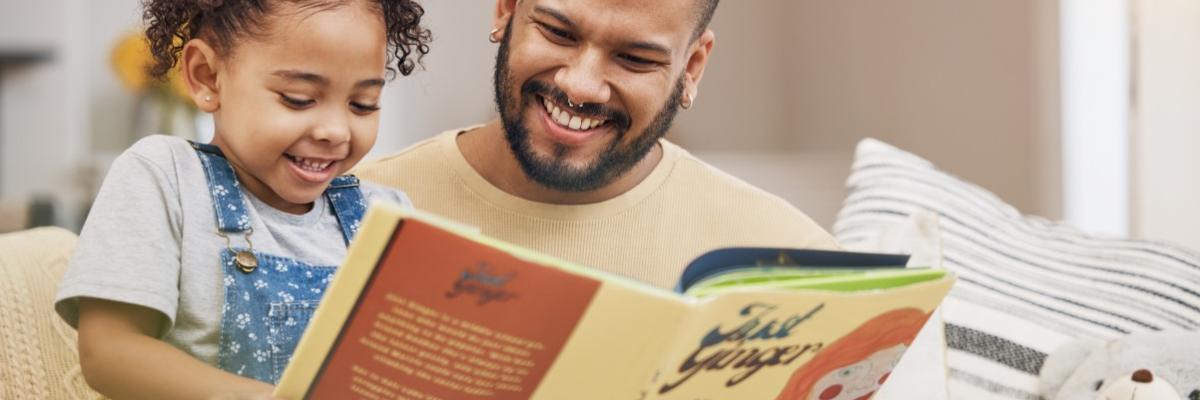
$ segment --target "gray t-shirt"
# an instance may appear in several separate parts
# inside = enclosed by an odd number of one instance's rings
[[[210,364],[216,365],[224,296],[220,252],[227,247],[225,239],[217,234],[216,219],[203,167],[194,149],[183,139],[166,136],[152,136],[140,140],[114,161],[88,216],[67,271],[60,285],[55,306],[60,316],[74,327],[78,321],[78,298],[87,297],[138,305],[161,312],[169,320],[160,334],[163,340]],[[311,211],[303,215],[287,214],[267,205],[248,193],[253,231],[251,238],[255,249],[274,255],[292,258],[311,265],[339,265],[346,254],[346,246],[337,220],[324,196],[317,198]],[[366,201],[381,200],[412,206],[404,193],[363,182],[362,189]],[[240,235],[230,235],[236,246],[245,246]]]

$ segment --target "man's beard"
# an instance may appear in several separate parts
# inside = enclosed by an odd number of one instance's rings
[[[567,96],[559,89],[543,82],[531,80],[522,85],[519,96],[514,98],[514,79],[509,75],[508,58],[511,20],[499,47],[494,74],[495,99],[509,146],[522,169],[528,178],[547,188],[563,192],[585,192],[595,190],[607,185],[630,170],[648,154],[669,129],[679,107],[679,100],[684,88],[683,75],[678,79],[673,92],[653,120],[637,138],[627,145],[621,145],[630,128],[630,119],[625,113],[596,104],[584,104],[573,110],[588,115],[602,115],[608,119],[607,126],[615,132],[615,136],[609,146],[585,166],[577,167],[569,165],[564,158],[569,150],[567,146],[555,143],[552,156],[547,157],[536,154],[532,146],[523,112],[525,104],[542,104],[536,97],[541,96],[560,104],[567,103]]]

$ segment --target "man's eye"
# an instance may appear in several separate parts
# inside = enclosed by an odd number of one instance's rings
[[[623,54],[618,57],[635,67],[641,68],[645,68],[654,67],[660,64],[656,61],[651,60],[628,54]]]
[[[315,103],[315,100],[311,99],[304,99],[292,97],[285,94],[280,93],[280,97],[283,102],[288,106],[294,108],[300,109],[305,108]]]
[[[541,24],[542,29],[552,41],[559,42],[574,42],[575,38],[572,33],[546,24]]]

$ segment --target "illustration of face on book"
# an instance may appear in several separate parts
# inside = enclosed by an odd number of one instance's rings
[[[865,323],[851,333],[823,349],[808,363],[794,372],[783,390],[775,400],[869,400],[888,378],[906,349],[910,346],[930,315],[913,308],[904,308],[884,313]]]

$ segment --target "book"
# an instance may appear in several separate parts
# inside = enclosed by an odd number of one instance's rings
[[[954,281],[954,274],[940,269],[903,267],[908,257],[782,249],[720,249],[698,259],[686,268],[675,291],[665,290],[545,255],[494,239],[437,216],[382,203],[372,204],[341,268],[334,277],[277,386],[276,396],[292,399],[405,399],[428,400],[495,399],[867,399],[881,386]]]

